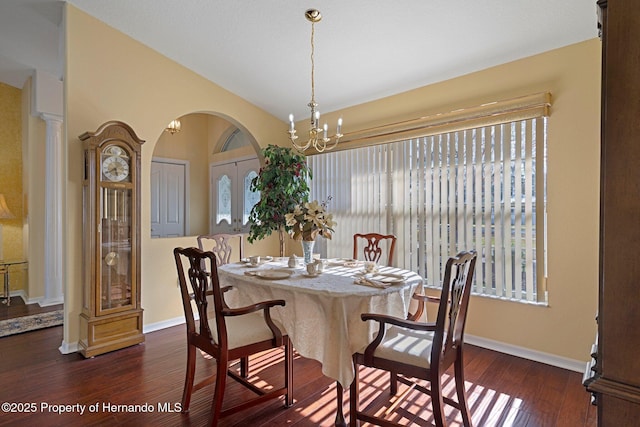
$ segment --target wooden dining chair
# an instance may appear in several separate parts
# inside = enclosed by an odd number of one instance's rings
[[[379,322],[379,330],[374,340],[362,350],[354,354],[355,377],[350,389],[350,427],[359,426],[359,420],[382,426],[399,426],[397,422],[377,417],[359,409],[359,370],[360,365],[384,370],[398,374],[398,379],[410,387],[390,405],[386,412],[392,412],[413,388],[430,395],[433,409],[433,414],[436,426],[446,426],[443,407],[445,403],[460,410],[464,425],[468,427],[472,425],[466,398],[463,367],[463,342],[466,317],[476,260],[476,252],[462,252],[447,260],[436,320],[434,323],[419,322],[385,315],[367,313],[360,315],[363,321],[373,320]],[[457,396],[457,401],[443,396],[441,378],[447,369],[453,365]],[[430,387],[426,388],[413,380],[420,379],[429,381]]]
[[[288,336],[271,318],[270,309],[276,306],[285,306],[285,300],[271,300],[240,308],[229,308],[225,302],[224,293],[232,287],[220,287],[215,254],[210,251],[204,252],[197,248],[174,248],[174,254],[186,320],[188,349],[186,374],[182,400],[182,413],[188,412],[192,393],[215,381],[215,386],[210,414],[211,426],[216,426],[220,418],[232,414],[270,399],[284,396],[284,403],[287,408],[293,404],[293,348]],[[229,367],[230,362],[239,359],[247,359],[251,355],[268,350],[282,347],[284,351],[283,387],[259,386],[250,381],[243,373]],[[237,381],[259,396],[224,409],[222,408],[227,376]],[[215,358],[217,367],[214,375],[194,385],[197,348]],[[214,318],[209,319],[208,300],[212,297],[214,308]],[[196,323],[192,302],[195,304],[199,318]]]
[[[367,234],[356,233],[353,237],[353,258],[358,260],[359,256],[358,245],[359,241],[366,242],[362,251],[365,261],[372,261],[378,263],[382,256],[383,252],[381,244],[382,242],[386,242],[388,251],[387,252],[386,265],[391,266],[393,262],[393,258],[397,239],[395,235],[384,235],[377,233],[365,233]]]
[[[211,251],[216,255],[217,261],[217,265],[222,265],[230,262],[232,252],[234,247],[238,247],[239,259],[243,259],[244,247],[244,234],[233,234],[217,233],[219,234],[205,235],[201,235],[197,236],[197,241],[199,249],[203,251]],[[233,240],[237,240],[236,244]]]

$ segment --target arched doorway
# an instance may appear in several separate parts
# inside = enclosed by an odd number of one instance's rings
[[[219,232],[240,233],[248,230],[248,213],[255,202],[259,199],[259,195],[249,194],[245,191],[251,178],[256,175],[259,169],[258,155],[256,151],[257,141],[240,125],[221,115],[205,113],[191,113],[178,118],[180,125],[180,132],[163,132],[154,148],[151,169],[151,238],[194,236]]]

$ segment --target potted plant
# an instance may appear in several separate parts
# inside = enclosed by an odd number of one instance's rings
[[[251,191],[260,191],[260,201],[252,208],[249,219],[251,223],[248,238],[249,243],[270,236],[273,231],[278,231],[280,242],[280,256],[284,256],[284,236],[287,229],[285,214],[293,211],[296,206],[309,200],[309,190],[308,181],[311,177],[311,172],[306,162],[306,157],[302,154],[295,152],[290,148],[276,146],[269,144],[262,152],[264,159],[264,165],[260,170],[258,174],[251,182]]]

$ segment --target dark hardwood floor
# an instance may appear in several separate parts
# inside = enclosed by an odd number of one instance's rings
[[[29,315],[38,314],[54,311],[63,308],[63,304],[41,307],[37,304],[26,304],[20,296],[13,296],[8,307],[4,300],[6,299],[2,298],[3,303],[0,303],[0,320],[5,320]]]
[[[85,360],[80,354],[61,355],[58,350],[62,337],[62,327],[56,327],[0,338],[0,401],[3,405],[0,414],[0,426],[32,425],[51,426],[206,426],[211,401],[212,385],[194,393],[189,414],[173,412],[178,409],[182,393],[186,355],[184,325],[146,334],[146,343]],[[465,371],[472,417],[475,426],[570,427],[596,427],[596,409],[589,404],[589,395],[581,384],[581,374],[467,345]],[[335,382],[322,375],[319,363],[296,355],[294,366],[294,406],[288,409],[283,408],[281,401],[272,401],[224,419],[221,426],[331,426],[335,413]],[[388,374],[364,369],[360,377],[364,385],[360,405],[383,409],[387,399],[371,397],[371,392],[385,390],[388,383]],[[415,419],[415,414],[430,421],[429,401],[416,392],[410,394],[400,407],[400,422],[413,422],[417,425],[432,425]],[[272,365],[282,362],[280,353],[264,353],[251,361],[251,374],[259,376],[274,384],[280,381],[281,367]],[[230,379],[225,403],[242,398],[247,393]],[[213,368],[213,361],[199,358],[197,376],[201,378]],[[461,419],[455,410],[447,410],[450,426],[461,426]],[[452,378],[447,378],[444,392],[451,395],[455,392]],[[345,393],[344,411],[348,419],[348,393]],[[79,414],[77,405],[85,405],[84,414]],[[139,405],[129,407],[115,405]]]

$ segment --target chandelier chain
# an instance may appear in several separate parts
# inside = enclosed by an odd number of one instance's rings
[[[310,56],[311,60],[311,103],[315,105],[315,86],[314,71],[315,67],[314,54],[315,47],[314,42],[315,24],[316,23],[312,22],[311,35],[311,52]],[[313,116],[312,119],[313,121]]]

